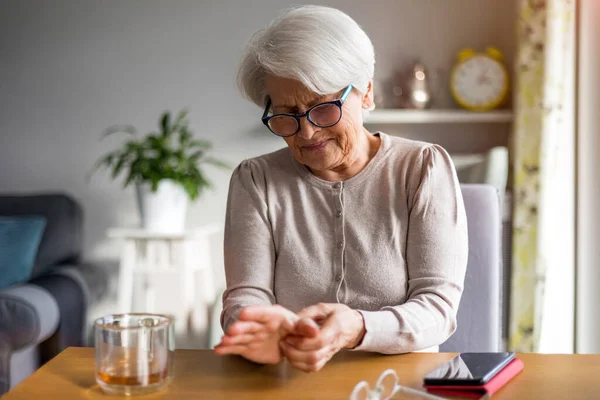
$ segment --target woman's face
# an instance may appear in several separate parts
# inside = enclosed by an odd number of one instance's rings
[[[342,106],[342,117],[336,125],[326,128],[320,128],[313,125],[305,118],[300,118],[300,129],[296,135],[284,138],[297,161],[307,166],[313,171],[333,171],[344,168],[352,163],[360,137],[364,135],[362,123],[362,109],[368,109],[372,103],[372,89],[370,84],[367,94],[363,95],[354,88]],[[273,113],[303,113],[312,106],[319,103],[338,99],[341,95],[342,91],[324,96],[317,95],[296,80],[272,76],[268,76],[266,80],[266,88],[271,100]]]

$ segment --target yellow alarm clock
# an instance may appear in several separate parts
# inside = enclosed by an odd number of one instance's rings
[[[471,49],[464,49],[458,53],[458,62],[452,70],[450,82],[451,93],[457,103],[464,108],[473,111],[487,111],[499,107],[507,97],[509,86],[509,78],[507,70],[503,63],[503,54],[497,49],[489,46],[485,52],[476,52]]]

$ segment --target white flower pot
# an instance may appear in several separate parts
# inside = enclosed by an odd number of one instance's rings
[[[185,229],[185,222],[187,210],[188,198],[187,194],[182,186],[171,180],[160,180],[157,191],[153,192],[150,184],[138,184],[136,188],[139,211],[141,216],[142,226],[145,230],[158,233],[182,233]]]

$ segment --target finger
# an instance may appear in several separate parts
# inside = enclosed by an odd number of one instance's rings
[[[250,334],[263,332],[267,332],[265,325],[261,323],[252,321],[236,321],[229,327],[226,333],[227,335],[232,336],[242,334]]]
[[[282,351],[285,356],[289,361],[298,362],[302,362],[308,364],[315,364],[319,362],[322,358],[326,358],[331,351],[331,350],[328,346],[314,351],[302,351],[295,348],[289,345],[284,342],[280,342],[280,347]]]
[[[248,351],[249,350],[248,346],[242,345],[235,345],[231,346],[217,345],[214,349],[215,353],[219,355],[228,355],[235,354],[240,355]]]
[[[315,338],[319,335],[320,329],[316,322],[308,318],[304,318],[299,320],[294,329],[293,328],[293,333],[289,334],[286,338],[289,339],[288,343],[293,344],[305,338]]]
[[[239,316],[240,320],[245,321],[252,321],[262,323],[266,325],[272,329],[277,328],[284,322],[286,328],[292,328],[299,319],[294,313],[280,306],[249,306],[241,309]]]
[[[285,344],[294,348],[300,351],[316,351],[322,349],[325,345],[321,337],[311,338],[302,337],[298,336],[289,336],[284,341]]]
[[[341,337],[342,331],[338,320],[339,319],[332,315],[326,319],[321,327],[320,327],[318,335],[311,337],[305,337],[293,336],[285,339],[285,343],[294,347],[298,350],[305,351],[313,351],[318,350],[328,345],[337,344],[338,338]],[[300,322],[297,327],[300,328]]]
[[[309,318],[315,320],[320,320],[326,318],[331,311],[331,307],[327,304],[323,303],[320,303],[315,305],[307,307],[303,309],[299,312],[297,314],[299,318]]]
[[[314,338],[318,336],[320,332],[320,328],[318,324],[313,320],[309,318],[301,318],[297,323],[294,331],[296,335],[297,335],[309,338]]]
[[[320,327],[320,331],[319,338],[321,338],[322,342],[329,344],[337,342],[338,339],[342,337],[343,331],[341,323],[342,323],[341,318],[334,314],[331,314],[324,322]]]
[[[221,343],[226,346],[233,345],[249,344],[250,343],[259,341],[263,341],[267,338],[268,334],[266,333],[250,334],[241,334],[233,336],[225,335],[222,339]]]

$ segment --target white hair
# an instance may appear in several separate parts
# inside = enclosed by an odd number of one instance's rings
[[[313,92],[322,95],[334,93],[343,89],[351,84],[362,93],[366,92],[369,82],[373,79],[375,59],[373,46],[368,36],[356,22],[346,14],[336,9],[322,6],[301,6],[286,10],[265,29],[258,31],[247,44],[237,75],[238,86],[243,95],[261,107],[265,105],[267,98],[265,78],[268,74],[280,77],[298,80]]]

